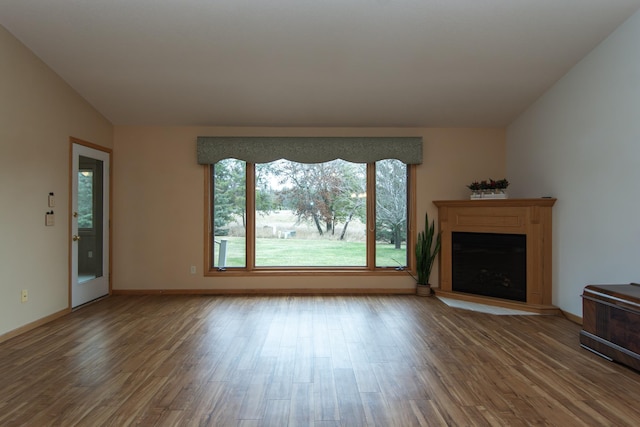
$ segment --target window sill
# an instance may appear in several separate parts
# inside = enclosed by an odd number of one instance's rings
[[[362,268],[347,269],[347,268],[340,269],[330,268],[325,269],[319,268],[301,268],[297,269],[267,268],[263,268],[252,270],[231,268],[223,270],[214,269],[205,272],[204,277],[254,277],[267,276],[271,277],[278,276],[411,276],[415,276],[415,272],[407,269],[400,270],[395,268],[381,268],[373,270]]]

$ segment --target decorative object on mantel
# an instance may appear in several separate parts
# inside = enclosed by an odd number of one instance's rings
[[[431,272],[435,259],[439,252],[441,247],[441,234],[439,231],[436,236],[434,221],[429,222],[428,214],[425,214],[425,226],[424,231],[418,232],[415,249],[417,273],[417,279],[416,277],[417,287],[416,294],[419,296],[431,296],[432,292],[429,280]]]
[[[467,186],[472,192],[470,198],[471,200],[486,199],[507,199],[508,197],[506,190],[509,185],[509,181],[505,178],[497,181],[492,179],[480,181],[481,182],[475,181]]]

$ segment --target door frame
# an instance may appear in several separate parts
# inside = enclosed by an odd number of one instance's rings
[[[68,230],[67,234],[68,242],[68,308],[73,311],[72,301],[73,271],[73,242],[71,238],[73,215],[73,168],[74,157],[73,148],[74,144],[81,145],[95,150],[104,152],[109,155],[109,192],[108,196],[109,200],[108,216],[109,214],[108,229],[108,264],[106,268],[108,276],[108,296],[112,295],[112,271],[113,255],[112,233],[113,191],[113,153],[112,149],[80,139],[73,137],[69,137],[69,175],[68,220]]]

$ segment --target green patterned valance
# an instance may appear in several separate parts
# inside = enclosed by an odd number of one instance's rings
[[[417,137],[197,137],[197,156],[199,164],[213,164],[223,159],[232,158],[243,160],[250,163],[265,163],[281,159],[285,159],[301,163],[319,163],[334,160],[338,158],[357,163],[369,163],[384,159],[397,159],[407,164],[422,164],[422,137]]]

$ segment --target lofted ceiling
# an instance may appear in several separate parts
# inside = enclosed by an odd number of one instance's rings
[[[0,24],[20,40],[115,125],[294,126],[425,126],[504,127],[640,7],[640,0],[1,0]]]

